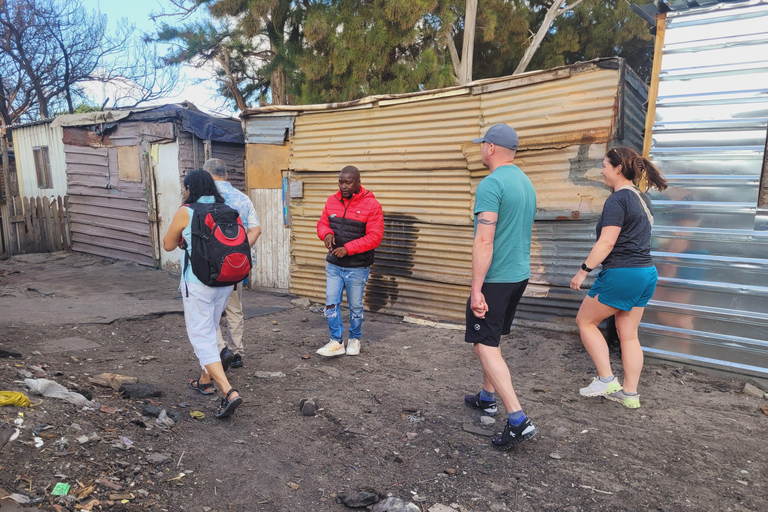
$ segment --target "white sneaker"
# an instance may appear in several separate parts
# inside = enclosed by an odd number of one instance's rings
[[[352,355],[352,356],[360,354],[360,339],[350,338],[347,343],[346,351],[346,355]]]
[[[322,356],[329,357],[333,357],[337,356],[344,355],[346,351],[345,350],[344,345],[335,340],[331,339],[328,343],[321,348],[316,351],[316,353]]]
[[[618,380],[615,376],[612,380],[606,383],[602,382],[599,377],[594,377],[589,386],[580,389],[580,396],[590,397],[605,396],[616,392],[622,390],[622,386],[619,384]]]

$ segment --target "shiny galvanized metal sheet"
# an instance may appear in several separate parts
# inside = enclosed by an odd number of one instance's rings
[[[66,195],[67,181],[63,139],[63,131],[61,127],[53,127],[50,122],[15,127],[12,132],[16,163],[17,180],[20,197],[46,197],[53,198]],[[53,188],[39,188],[33,150],[37,147],[48,147],[48,151]]]
[[[665,359],[760,376],[768,376],[768,237],[756,215],[768,126],[768,2],[747,2],[669,14],[663,51],[651,158],[669,178],[669,190],[652,194],[655,218],[652,247],[660,278],[657,291],[647,309],[640,332],[646,353]]]
[[[245,142],[249,144],[268,144],[283,145],[293,133],[295,116],[261,116],[249,118],[244,121],[245,135]]]
[[[463,320],[470,285],[473,226],[472,202],[477,183],[489,172],[480,161],[479,145],[470,143],[495,122],[507,122],[519,130],[522,145],[516,161],[531,178],[539,199],[531,253],[532,278],[518,311],[519,319],[572,323],[584,293],[568,289],[569,282],[594,243],[594,225],[608,192],[598,171],[608,145],[639,144],[645,86],[619,61],[605,63],[608,69],[596,65],[578,66],[534,83],[523,80],[497,81],[492,89],[477,88],[478,94],[406,98],[408,102],[390,101],[386,106],[374,105],[362,110],[301,112],[295,123],[295,134],[291,141],[291,180],[303,182],[304,196],[289,203],[292,225],[291,258],[291,292],[323,302],[325,295],[325,248],[316,235],[316,223],[328,196],[336,192],[338,172],[344,165],[357,165],[362,171],[362,185],[373,192],[384,208],[386,236],[377,253],[364,300],[369,310],[455,321]],[[617,138],[622,124],[624,140]],[[634,120],[626,121],[629,110]]]
[[[96,148],[66,145],[64,149],[66,158],[73,250],[101,256],[132,261],[154,267],[154,260],[147,211],[146,192],[143,182],[123,182],[118,179],[117,160],[117,148]]]

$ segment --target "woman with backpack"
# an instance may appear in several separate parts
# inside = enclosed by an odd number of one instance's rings
[[[637,189],[635,183],[645,176],[649,186],[662,191],[667,188],[667,182],[656,167],[630,148],[618,147],[609,150],[603,160],[601,173],[605,184],[613,191],[605,203],[596,227],[597,241],[577,274],[572,278],[570,288],[579,290],[587,275],[601,263],[603,268],[582,303],[576,319],[583,344],[594,363],[598,374],[588,386],[580,389],[580,395],[587,397],[601,396],[621,403],[628,408],[641,407],[637,390],[643,363],[643,353],[638,337],[638,329],[645,307],[655,292],[658,275],[650,253],[651,233],[653,222],[650,200]],[[598,327],[602,321],[614,315],[620,343],[624,373],[623,385],[614,377],[610,363],[608,346]]]
[[[233,414],[243,401],[236,389],[231,386],[225,374],[217,344],[217,328],[233,286],[209,286],[203,283],[193,270],[193,265],[188,263],[192,259],[192,249],[199,250],[200,242],[193,242],[193,222],[196,204],[221,204],[223,210],[227,208],[210,174],[203,170],[194,170],[189,173],[184,180],[185,193],[184,204],[176,213],[168,230],[163,239],[163,246],[166,251],[171,251],[178,247],[185,251],[183,268],[180,287],[182,294],[185,320],[188,336],[197,357],[203,370],[200,378],[189,381],[188,386],[201,394],[210,395],[215,393],[213,380],[224,394],[216,413],[216,418],[224,418]]]

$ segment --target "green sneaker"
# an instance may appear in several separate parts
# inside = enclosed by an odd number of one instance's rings
[[[612,380],[606,383],[601,381],[599,377],[595,377],[588,387],[580,388],[580,396],[590,397],[605,396],[622,390],[622,386],[619,384],[618,379],[614,376]]]
[[[607,399],[618,402],[626,407],[631,409],[635,409],[640,407],[639,395],[627,395],[622,389],[614,393],[604,395]]]

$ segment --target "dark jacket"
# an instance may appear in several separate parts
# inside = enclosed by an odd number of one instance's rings
[[[383,236],[384,228],[382,207],[371,192],[360,186],[360,191],[348,200],[344,199],[340,191],[329,197],[317,225],[317,233],[320,239],[324,241],[326,234],[333,234],[335,238],[334,249],[343,246],[348,251],[348,256],[339,258],[329,253],[326,260],[330,263],[343,267],[366,267],[372,265],[374,261],[374,251],[381,243]]]

